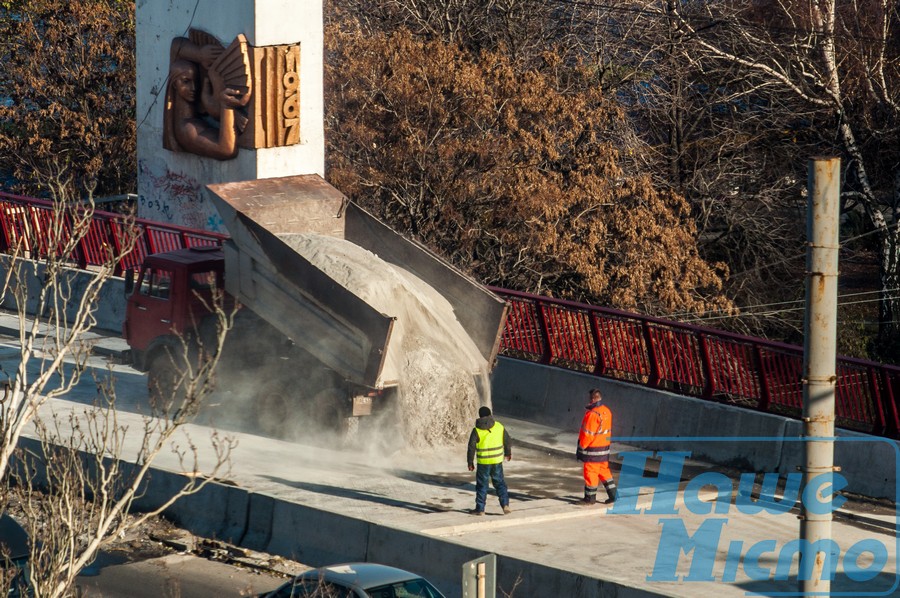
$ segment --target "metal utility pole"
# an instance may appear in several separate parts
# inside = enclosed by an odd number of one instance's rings
[[[808,176],[807,269],[806,304],[804,330],[803,400],[804,450],[803,489],[818,475],[833,473],[836,366],[837,290],[839,236],[840,158],[812,158],[809,164]],[[820,548],[815,554],[801,555],[803,560],[814,557],[810,579],[800,579],[800,590],[805,594],[830,595],[830,573],[822,574],[826,561],[832,569],[834,555],[824,554],[830,544],[832,515],[831,508],[820,514],[809,512],[804,505],[801,509],[800,537],[802,546],[816,546]],[[826,504],[831,500],[830,485],[823,485],[829,496],[819,496],[819,500]]]

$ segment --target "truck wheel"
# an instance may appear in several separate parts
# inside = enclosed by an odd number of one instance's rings
[[[177,381],[180,374],[175,366],[173,359],[167,352],[159,352],[153,356],[148,364],[147,382],[148,386],[148,395],[153,406],[160,406],[176,399]]]
[[[256,410],[256,422],[258,430],[265,436],[284,439],[288,436],[293,418],[287,397],[280,385],[269,385],[259,396],[259,404]]]
[[[300,393],[287,391],[281,384],[272,383],[259,394],[256,424],[259,432],[266,436],[290,440],[298,440],[307,437],[310,433],[323,430],[342,431],[343,406],[346,401],[346,392],[341,389],[324,389],[311,396],[304,396]]]
[[[343,422],[345,418],[347,395],[345,389],[330,388],[318,392],[310,402],[307,412],[307,425],[320,426],[331,431],[343,431]]]

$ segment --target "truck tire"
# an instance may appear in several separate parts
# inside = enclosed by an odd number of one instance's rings
[[[347,392],[342,388],[330,388],[317,392],[310,403],[312,409],[308,413],[309,424],[320,426],[330,431],[343,431],[343,420],[347,414]]]
[[[311,397],[287,389],[276,381],[268,385],[258,396],[259,407],[256,411],[256,427],[262,435],[288,440],[302,440],[312,433],[322,431],[343,432],[345,423],[341,420],[346,419],[346,391],[338,388],[327,388],[316,393]]]
[[[147,365],[147,374],[148,396],[154,408],[161,407],[177,399],[179,390],[177,383],[178,378],[181,374],[175,364],[174,356],[170,355],[168,351],[159,351],[152,355]]]
[[[261,434],[270,437],[282,439],[288,439],[291,434],[292,423],[295,418],[291,411],[289,398],[282,384],[276,382],[268,384],[259,395],[259,403],[256,409],[256,426]]]

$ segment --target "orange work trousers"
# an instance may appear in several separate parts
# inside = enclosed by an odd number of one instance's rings
[[[586,487],[591,488],[598,488],[601,481],[605,482],[612,480],[613,477],[608,462],[583,462],[583,475]]]

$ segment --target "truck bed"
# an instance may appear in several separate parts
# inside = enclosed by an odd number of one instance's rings
[[[395,315],[376,309],[314,265],[284,240],[295,234],[320,234],[344,239],[374,253],[383,260],[407,270],[437,290],[452,305],[454,313],[489,365],[496,356],[506,312],[505,302],[420,244],[410,241],[349,200],[316,174],[211,185],[207,190],[232,238],[225,242],[226,290],[325,364],[351,382],[378,389],[395,382],[395,373],[384,370],[388,352]]]

